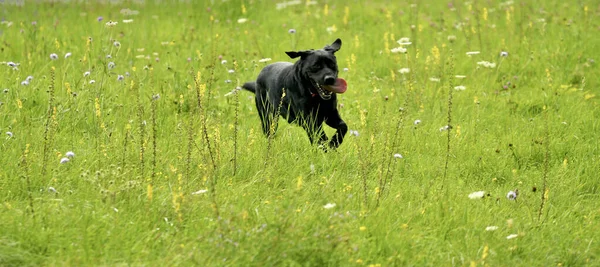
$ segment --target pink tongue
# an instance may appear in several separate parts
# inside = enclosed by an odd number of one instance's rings
[[[340,94],[345,92],[347,88],[347,84],[345,80],[341,78],[337,78],[335,84],[333,85],[328,86],[324,86],[326,90],[336,93],[340,93]]]

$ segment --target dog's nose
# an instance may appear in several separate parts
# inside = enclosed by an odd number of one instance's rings
[[[324,81],[325,85],[331,85],[335,84],[336,79],[334,78],[336,77],[330,76],[325,76],[325,77]]]

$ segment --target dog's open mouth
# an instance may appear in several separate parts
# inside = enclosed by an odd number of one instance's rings
[[[320,97],[325,100],[329,100],[331,97],[333,93],[340,93],[340,94],[345,92],[347,88],[347,84],[345,80],[341,78],[336,78],[335,84],[331,85],[322,85],[316,82],[316,86],[315,86]]]

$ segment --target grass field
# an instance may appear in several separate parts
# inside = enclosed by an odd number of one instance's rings
[[[114,3],[63,3],[2,1],[0,32],[0,220],[0,266],[550,266],[600,266],[600,135],[599,110],[600,7],[596,1],[383,1],[214,1],[165,3],[129,1]],[[310,144],[303,129],[280,120],[277,136],[269,140],[262,134],[252,92],[233,90],[244,82],[254,80],[262,67],[277,61],[293,61],[283,52],[323,47],[338,38],[344,42],[337,56],[341,75],[348,83],[348,92],[338,95],[340,113],[352,131],[338,150],[326,153]]]

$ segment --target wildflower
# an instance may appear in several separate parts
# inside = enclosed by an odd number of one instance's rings
[[[264,58],[262,59],[261,59],[257,62],[265,63],[263,62],[268,62],[272,60],[271,58]]]
[[[496,66],[496,64],[491,62],[485,61],[481,61],[477,62],[477,65],[483,66],[487,68],[495,68]]]
[[[231,69],[227,71],[229,72],[227,73],[233,74],[235,71],[233,69]]]
[[[247,19],[245,18],[241,18],[236,21],[241,24],[247,22]]]
[[[32,81],[34,77],[30,75],[30,77],[29,75],[26,79],[26,81],[31,82]]]
[[[400,71],[399,72],[402,74],[406,74],[410,72],[410,69],[408,68],[402,68],[398,70]]]
[[[89,71],[85,71],[87,72],[84,72],[83,76],[86,77],[87,77],[92,73]]]
[[[69,151],[65,153],[65,156],[69,158],[73,158],[75,155],[75,153],[71,151]]]
[[[106,27],[111,28],[117,25],[119,23],[117,22],[110,21],[106,23]]]
[[[501,51],[500,54],[501,57],[507,57],[508,56],[508,52],[504,51]]]
[[[406,53],[407,51],[407,49],[403,47],[397,47],[390,50],[393,53]]]
[[[417,125],[421,123],[421,120],[418,119],[414,121],[414,125]]]
[[[21,85],[25,86],[29,85],[29,81],[25,80],[21,82]]]
[[[297,33],[296,32],[296,30],[292,28],[293,29],[290,29],[289,28],[288,33],[293,34]]]
[[[208,192],[208,191],[207,189],[204,189],[191,193],[193,195],[198,195],[203,194]]]
[[[335,207],[337,205],[334,203],[328,203],[322,207],[326,209],[331,209]]]
[[[343,68],[344,73],[345,72],[348,72],[349,69],[347,68]]]
[[[90,79],[89,84],[94,84],[95,82],[95,80],[91,80]]]
[[[5,88],[7,89],[4,89],[3,91],[5,94],[9,92],[9,89]]]
[[[430,77],[429,80],[433,82],[439,82],[442,80],[440,78],[434,77]]]
[[[120,42],[116,41],[112,44],[116,47],[120,47],[121,46]]]
[[[48,187],[48,192],[57,194],[59,192],[53,187]]]
[[[484,229],[487,231],[494,231],[498,229],[498,226],[489,226]]]
[[[13,137],[13,133],[9,131],[7,131],[6,134],[8,137],[8,138],[12,138]]]
[[[67,58],[71,57],[72,53],[71,52],[67,52],[64,57]]]
[[[518,190],[514,190],[516,191],[510,191],[508,192],[506,197],[508,198],[506,199],[512,200],[516,200],[518,195]]]
[[[145,58],[145,55],[137,55],[136,58],[141,59]]]
[[[10,68],[11,67],[15,68],[20,65],[19,63],[11,62],[7,62],[7,64]]]
[[[480,54],[480,51],[469,51],[471,52],[466,52],[466,55],[470,56]]]
[[[463,79],[467,77],[468,76],[462,75],[455,75],[455,78],[459,79]]]
[[[227,62],[227,60],[223,60],[222,59],[221,64],[226,64]]]
[[[60,164],[64,164],[69,162],[71,160],[69,158],[65,157],[63,158],[61,158],[60,163]]]
[[[227,83],[231,83],[232,81],[228,79],[223,82]]]
[[[235,88],[231,91],[225,94],[224,96],[226,96],[226,97],[236,93],[242,89],[241,87],[237,87]]]
[[[461,85],[457,86],[455,86],[454,89],[457,90],[463,91],[467,88],[465,86]]]
[[[472,199],[480,199],[484,197],[485,195],[485,191],[477,191],[475,192],[474,192],[468,195],[469,198]]]
[[[106,56],[107,59],[111,59],[113,57],[109,54],[107,55]]]
[[[404,37],[400,39],[396,42],[402,46],[404,46],[412,44],[409,39],[408,37]]]
[[[98,22],[102,21],[103,19],[102,15],[101,17],[100,15],[97,19]]]
[[[449,35],[447,38],[450,43],[454,42],[456,40],[456,36],[454,35]]]
[[[337,31],[337,27],[334,25],[330,27],[328,27],[327,26],[326,31],[330,34]]]
[[[113,62],[109,62],[108,65],[108,69],[113,69],[115,67],[115,63]]]
[[[152,96],[152,100],[156,101],[156,100],[160,99],[160,94],[156,93],[158,94],[156,94]]]
[[[393,157],[398,159],[402,159],[403,157],[401,154],[397,153],[393,155]]]
[[[125,72],[125,76],[128,77],[130,76],[130,73],[129,72]]]
[[[52,53],[51,55],[50,53],[50,58],[53,60],[57,60],[58,59],[58,55],[54,53]]]
[[[513,239],[519,236],[516,234],[512,234],[510,235],[509,235],[505,238],[508,239]]]
[[[118,75],[117,80],[118,81],[123,81],[124,80],[124,76],[122,75]]]
[[[125,19],[127,20],[123,20],[122,22],[127,24],[133,22],[133,19]]]
[[[113,210],[118,213],[119,211],[117,208],[113,207]]]
[[[349,130],[349,134],[353,136],[359,136],[359,132],[356,130]]]

